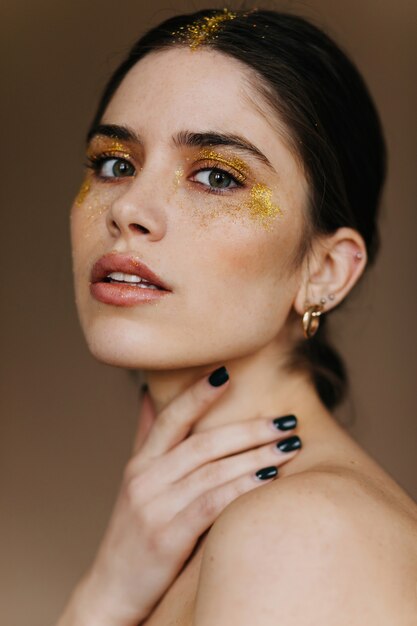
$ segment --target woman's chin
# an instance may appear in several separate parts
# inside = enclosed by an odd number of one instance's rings
[[[224,347],[220,345],[216,348],[212,345],[203,346],[203,340],[200,345],[192,342],[187,342],[186,337],[153,337],[137,334],[133,337],[124,335],[120,336],[108,334],[104,337],[101,333],[89,332],[85,334],[88,349],[94,358],[105,364],[127,369],[152,370],[173,370],[203,366],[226,361],[242,355],[232,353],[226,353]]]
[[[132,369],[160,369],[166,367],[166,356],[170,351],[163,350],[161,345],[156,341],[150,341],[149,337],[145,338],[138,336],[133,337],[116,335],[110,333],[103,337],[102,333],[86,333],[87,345],[91,353],[97,360],[106,364],[118,367]]]
[[[154,328],[138,328],[137,322],[134,331],[127,325],[117,324],[111,325],[98,323],[83,329],[88,348],[95,359],[106,364],[118,367],[130,369],[163,370],[175,369],[197,365],[201,365],[201,360],[205,360],[203,355],[186,342],[184,335],[179,336],[170,334]]]
[[[98,361],[121,368],[155,370],[168,370],[202,366],[234,359],[249,355],[263,346],[259,344],[259,338],[240,331],[233,336],[229,334],[199,331],[194,333],[190,328],[175,324],[171,326],[166,324],[144,323],[138,324],[137,320],[100,319],[81,320],[85,338],[90,352]]]

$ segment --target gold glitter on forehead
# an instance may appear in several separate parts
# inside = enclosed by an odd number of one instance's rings
[[[272,190],[263,183],[256,183],[252,188],[250,194],[250,198],[247,203],[247,207],[249,208],[251,217],[256,219],[260,219],[263,225],[266,229],[270,229],[270,221],[271,219],[282,215],[282,211],[279,206],[272,203]]]
[[[247,176],[249,172],[249,168],[245,162],[239,158],[233,155],[229,157],[218,153],[210,149],[204,149],[199,152],[198,157],[201,159],[214,160],[234,168],[241,174],[244,176]]]
[[[208,43],[215,37],[223,22],[232,20],[236,18],[237,14],[232,12],[225,8],[224,10],[210,17],[206,16],[186,26],[182,26],[178,31],[174,31],[172,35],[177,38],[179,42],[188,44],[191,50],[195,50],[202,44]]]

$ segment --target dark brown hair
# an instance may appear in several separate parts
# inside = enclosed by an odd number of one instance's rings
[[[214,34],[201,43],[240,61],[255,72],[258,81],[254,86],[286,125],[293,149],[303,166],[309,185],[308,227],[301,240],[301,249],[304,254],[314,233],[331,233],[344,226],[356,229],[365,241],[369,262],[373,261],[379,245],[377,218],[381,192],[386,172],[386,148],[378,114],[367,88],[358,70],[345,54],[323,31],[299,16],[273,11],[254,10],[235,12],[233,19],[222,20]],[[109,80],[98,107],[92,126],[99,124],[109,102],[128,71],[143,57],[153,51],[187,43],[173,33],[185,33],[197,23],[218,16],[223,12],[216,10],[204,10],[193,14],[176,16],[155,27],[138,40]],[[292,362],[309,368],[320,398],[331,409],[342,399],[347,387],[347,376],[342,360],[327,341],[323,316],[320,327],[315,337],[296,345]]]

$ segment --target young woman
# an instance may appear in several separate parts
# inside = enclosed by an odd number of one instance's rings
[[[88,173],[71,212],[76,297],[81,323],[91,352],[100,360],[121,367],[140,370],[149,387],[142,399],[138,432],[114,511],[96,558],[74,592],[58,625],[119,626],[215,625],[346,626],[410,626],[417,623],[417,509],[407,495],[337,424],[331,413],[346,387],[342,362],[326,341],[323,325],[327,316],[350,292],[377,251],[376,217],[385,171],[385,147],[377,113],[357,69],[325,34],[298,16],[267,11],[232,12],[211,10],[169,20],[142,37],[110,80],[87,137]]]

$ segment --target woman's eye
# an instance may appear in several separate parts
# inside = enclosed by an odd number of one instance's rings
[[[106,158],[102,163],[99,169],[100,176],[107,178],[132,177],[135,173],[135,169],[132,164],[128,161],[120,158]]]
[[[212,168],[207,168],[201,170],[194,175],[193,178],[194,181],[201,183],[213,189],[227,189],[239,186],[233,176],[224,171],[220,169]]]

